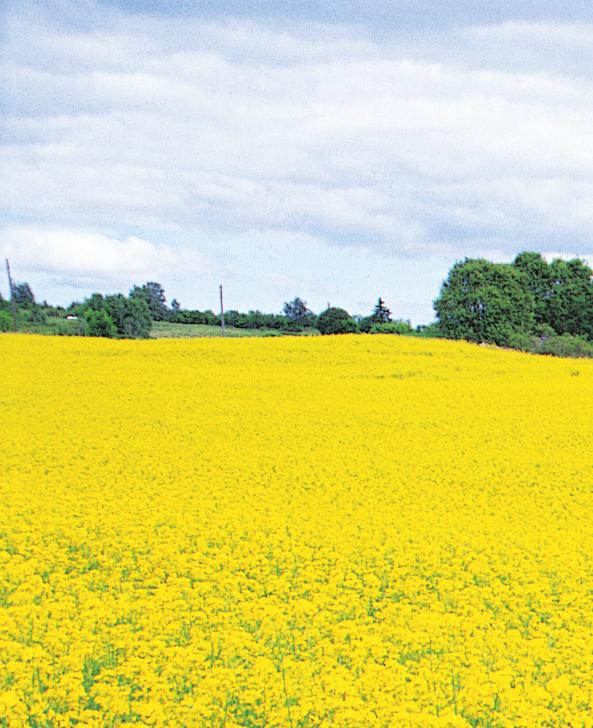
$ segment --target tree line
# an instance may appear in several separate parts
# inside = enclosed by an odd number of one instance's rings
[[[317,316],[300,296],[285,302],[281,313],[225,311],[225,324],[241,329],[260,329],[269,334],[318,332],[322,334],[365,333],[384,333],[468,340],[541,353],[577,356],[593,356],[593,270],[581,259],[547,261],[539,252],[519,253],[511,263],[494,263],[484,259],[463,259],[452,266],[434,303],[437,321],[427,326],[412,327],[409,321],[395,318],[381,297],[368,316],[352,316],[343,308],[329,307]],[[11,295],[21,321],[42,326],[49,319],[75,318],[76,324],[52,329],[53,333],[74,334],[115,338],[147,338],[154,322],[167,321],[173,323],[221,326],[221,316],[210,310],[185,309],[174,297],[169,306],[163,285],[152,281],[139,286],[135,284],[127,295],[95,293],[81,302],[73,302],[67,308],[37,303],[29,283],[13,283]],[[0,296],[0,331],[12,330],[11,305]]]
[[[71,303],[68,307],[52,306],[45,302],[38,304],[29,283],[13,283],[11,294],[18,311],[20,329],[30,324],[42,326],[51,320],[73,319],[66,325],[53,327],[51,332],[66,335],[81,335],[110,338],[148,338],[153,322],[222,326],[222,317],[211,310],[184,309],[175,297],[168,306],[164,288],[160,283],[152,281],[139,286],[135,284],[127,295],[94,293],[83,301]],[[351,316],[344,308],[330,307],[317,316],[302,298],[297,297],[284,303],[282,312],[277,314],[251,310],[246,313],[232,309],[224,312],[225,325],[241,329],[261,330],[271,333],[309,333],[334,334],[360,332],[421,334],[425,327],[414,330],[409,321],[394,320],[383,299],[379,298],[372,312],[367,317]],[[12,320],[9,312],[10,304],[0,296],[0,331],[12,330]]]
[[[446,338],[461,339],[479,343],[488,343],[540,353],[593,356],[593,270],[581,259],[564,260],[558,258],[548,262],[540,253],[527,251],[518,254],[511,263],[495,263],[482,259],[466,259],[455,264],[451,269],[434,304],[440,331]]]

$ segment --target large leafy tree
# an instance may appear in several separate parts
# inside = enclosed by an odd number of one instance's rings
[[[453,265],[434,305],[442,332],[450,338],[507,345],[518,334],[530,334],[534,325],[534,296],[528,289],[523,274],[511,265],[493,263],[480,259],[466,259]]]
[[[82,304],[79,311],[84,317],[87,323],[87,334],[97,336],[116,336],[122,338],[147,338],[150,332],[152,321],[148,304],[143,297],[126,297],[121,294],[117,294],[104,296],[96,292]]]
[[[110,338],[117,336],[117,330],[113,321],[105,309],[99,310],[89,307],[85,312],[84,318],[85,320],[85,334],[88,336]]]
[[[567,261],[556,259],[550,265],[552,276],[552,291],[548,305],[549,315],[548,323],[557,333],[582,334],[593,340],[593,293],[592,270],[583,261],[576,259]]]
[[[538,252],[523,252],[517,256],[512,265],[523,273],[527,289],[533,294],[535,307],[535,319],[538,324],[547,324],[558,334],[573,334],[584,335],[593,339],[593,271],[582,260],[576,259],[568,260],[556,259],[549,264]]]
[[[517,255],[512,265],[524,274],[524,284],[534,297],[534,315],[536,323],[540,324],[549,323],[550,313],[550,301],[553,295],[554,283],[554,275],[548,263],[539,252],[525,251]]]
[[[107,312],[117,328],[118,334],[124,338],[147,338],[151,329],[152,321],[151,313],[148,304],[145,299],[131,297],[127,298],[121,294],[105,296],[105,305]]]
[[[152,320],[159,321],[166,319],[167,313],[166,298],[164,288],[159,282],[148,282],[141,286],[134,286],[130,292],[130,298],[134,300],[143,300],[147,303]]]

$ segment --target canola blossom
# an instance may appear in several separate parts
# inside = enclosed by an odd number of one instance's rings
[[[285,726],[593,726],[593,424],[593,362],[545,358],[461,343],[382,336],[132,342],[9,335],[0,336],[2,434],[0,444],[0,725],[9,726]]]

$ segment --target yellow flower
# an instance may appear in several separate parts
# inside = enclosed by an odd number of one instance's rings
[[[580,377],[573,377],[574,363],[458,343],[391,336],[130,342],[5,335],[0,335],[2,431],[0,441],[0,716],[10,725],[180,725],[357,726],[593,725],[593,689],[591,683],[593,550],[591,473],[593,362],[579,362]]]

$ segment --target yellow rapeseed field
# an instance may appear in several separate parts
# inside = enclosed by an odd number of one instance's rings
[[[0,726],[265,726],[593,726],[593,362],[544,358],[458,343],[383,336],[131,342],[2,334],[0,405]]]

